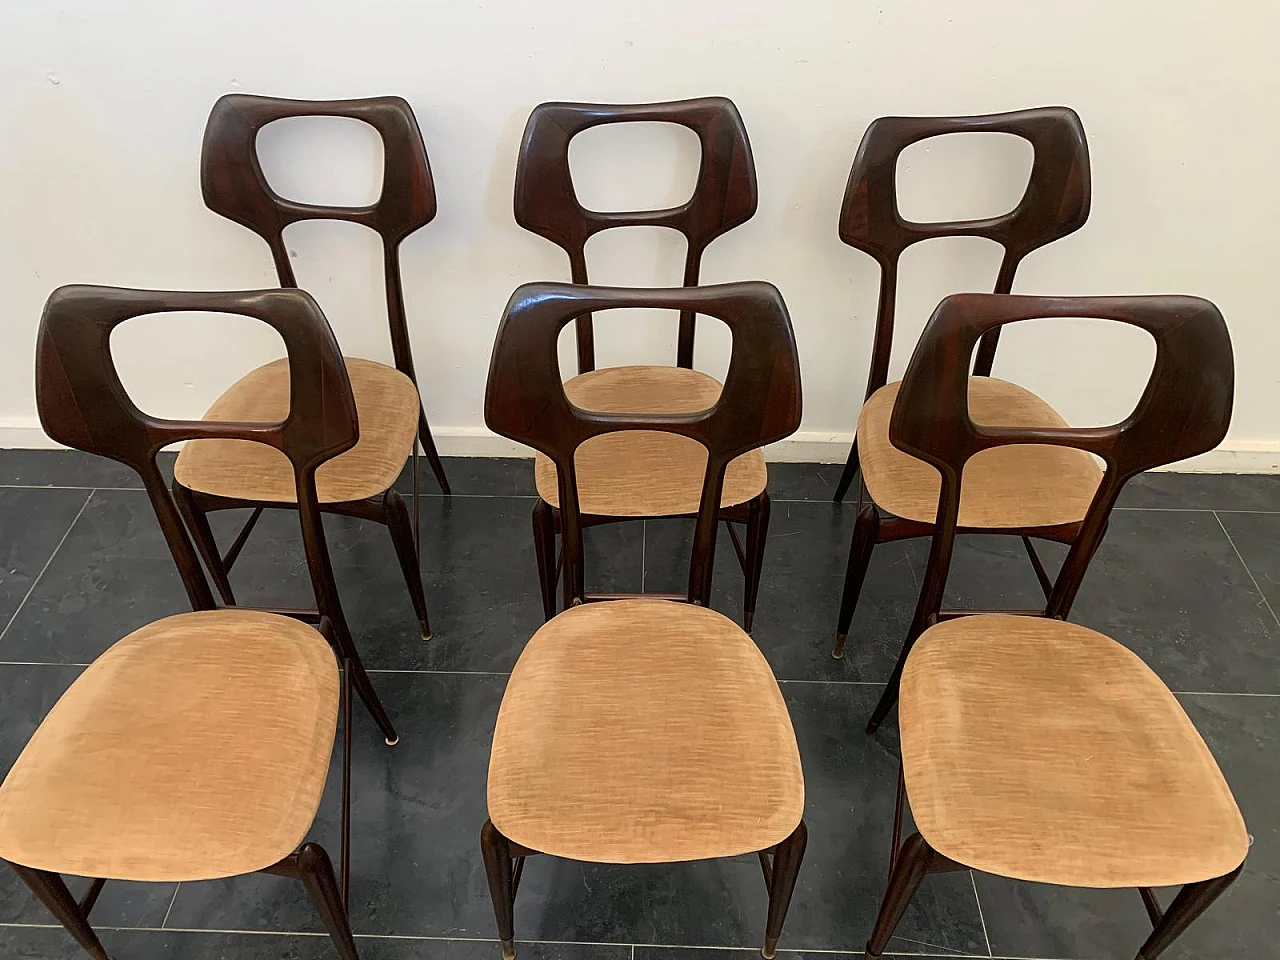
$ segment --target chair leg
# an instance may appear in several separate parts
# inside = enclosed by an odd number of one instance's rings
[[[775,849],[769,880],[769,904],[764,945],[761,955],[768,960],[774,960],[776,949],[798,876],[807,843],[807,829],[803,819],[790,836],[779,844]]]
[[[556,614],[556,540],[553,508],[539,497],[534,504],[532,516],[533,536],[538,569],[539,583],[545,620],[550,621]]]
[[[860,509],[856,517],[843,589],[835,642],[832,652],[832,658],[841,659],[874,547],[878,539],[879,527],[879,514],[874,504],[867,502]]]
[[[451,490],[440,457],[438,453],[424,412],[420,410],[419,427],[419,441],[436,479],[444,495],[451,495]]]
[[[833,498],[833,502],[842,502],[859,469],[859,458],[857,450],[857,440],[855,435],[847,460],[837,484]]]
[[[357,951],[350,927],[349,917],[343,902],[330,858],[324,848],[314,843],[306,843],[299,850],[296,859],[299,878],[316,908],[341,960],[359,960]]]
[[[218,591],[224,605],[233,607],[236,603],[229,580],[229,576],[207,518],[207,514],[198,507],[190,490],[174,479],[171,484],[171,491],[178,509],[191,533],[197,549]]]
[[[515,891],[514,866],[509,841],[497,829],[490,820],[486,820],[481,831],[481,848],[502,948],[503,960],[515,960],[514,926],[514,903]]]
[[[878,918],[866,947],[865,960],[877,960],[883,952],[911,900],[923,879],[930,871],[930,866],[935,854],[920,834],[916,832],[903,843],[890,876]]]
[[[1169,946],[1231,885],[1243,868],[1243,864],[1229,874],[1213,879],[1184,886],[1178,894],[1137,955],[1137,960],[1154,960]]]
[[[392,488],[385,492],[382,499],[383,521],[389,530],[416,615],[419,621],[422,640],[426,641],[432,639],[418,554],[415,542],[413,526],[407,508],[401,495]]]
[[[58,874],[10,863],[14,870],[20,878],[94,960],[109,960],[107,953],[89,924],[86,916]]]
[[[771,509],[769,494],[766,490],[749,503],[748,513],[746,547],[746,571],[744,593],[744,628],[747,633],[751,632],[759,589]]]

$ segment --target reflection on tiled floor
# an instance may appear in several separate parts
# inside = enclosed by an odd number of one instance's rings
[[[365,960],[435,957],[499,960],[478,846],[489,738],[506,675],[542,616],[530,539],[531,467],[527,461],[448,460],[455,497],[441,497],[428,474],[422,482],[423,558],[434,640],[422,643],[385,528],[328,517],[334,565],[354,632],[403,739],[388,750],[363,712],[356,712],[352,921]],[[1176,691],[1223,766],[1255,839],[1246,872],[1232,890],[1165,955],[1176,959],[1274,957],[1280,933],[1280,626],[1280,477],[1139,477],[1127,490],[1072,615],[1132,646]],[[811,841],[782,943],[789,951],[860,957],[884,887],[897,760],[895,725],[870,738],[861,729],[897,653],[924,564],[923,543],[890,544],[876,550],[844,661],[828,656],[854,511],[828,501],[838,470],[828,465],[772,465],[772,526],[754,636],[782,681],[804,756]],[[70,453],[5,451],[0,460],[0,769],[7,769],[35,727],[79,669],[127,631],[186,605],[145,495],[122,467]],[[672,866],[608,867],[537,858],[529,862],[516,910],[522,960],[750,960],[762,934],[766,894],[754,858]],[[1143,908],[1134,892],[1065,890],[961,873],[927,879],[890,948],[899,956],[1116,959],[1133,957],[1145,934]],[[286,880],[257,876],[208,884],[108,884],[93,916],[111,956],[125,960],[334,957],[300,888]],[[691,525],[667,519],[589,530],[589,584],[598,590],[682,589]],[[948,589],[948,604],[1023,607],[1036,603],[1038,587],[1017,540],[985,538],[962,542]],[[279,512],[263,518],[232,577],[242,601],[310,602],[295,517]],[[0,868],[0,957],[73,958],[83,954],[7,869]],[[742,584],[727,537],[722,539],[714,596],[721,611],[740,618]],[[323,804],[313,837],[336,848],[336,796]],[[214,524],[225,537],[237,518],[225,515]]]

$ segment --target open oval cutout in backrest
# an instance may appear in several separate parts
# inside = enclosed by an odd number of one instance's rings
[[[126,393],[138,409],[155,418],[200,420],[212,403],[240,378],[265,363],[286,356],[282,337],[269,325],[241,314],[197,312],[169,312],[142,315],[126,320],[112,330],[110,338],[111,357]]]
[[[968,132],[933,136],[909,145],[899,154],[896,171],[898,213],[906,220],[918,223],[976,220],[1001,216],[1013,210],[1026,193],[1034,158],[1034,149],[1028,140],[1013,134],[990,132]]]
[[[281,197],[297,202],[330,206],[360,207],[376,203],[382,192],[385,161],[383,139],[371,125],[361,120],[345,117],[299,116],[281,118],[264,125],[257,135],[256,148],[263,173],[271,189]]]
[[[613,367],[641,365],[671,368],[670,376],[679,376],[678,369],[671,364],[675,355],[679,318],[679,312],[650,308],[620,308],[593,313],[593,319],[597,370]],[[732,350],[732,333],[724,322],[714,317],[698,314],[697,325],[696,371],[722,382],[727,372]],[[557,342],[557,353],[562,382],[578,376],[575,326],[569,323],[560,331]]]
[[[679,206],[689,201],[696,186],[701,163],[701,144],[696,133],[685,125],[669,122],[632,121],[600,124],[583,130],[569,142],[568,160],[574,191],[579,203],[588,210],[599,212],[656,210]]]

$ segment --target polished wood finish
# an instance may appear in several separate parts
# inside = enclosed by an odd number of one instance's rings
[[[496,433],[538,449],[556,463],[564,535],[563,566],[569,606],[596,601],[584,587],[582,530],[588,521],[581,512],[575,476],[575,451],[593,437],[626,430],[658,430],[689,437],[707,448],[707,463],[696,527],[685,602],[709,607],[722,487],[727,464],[747,451],[791,435],[801,422],[801,391],[798,356],[790,320],[780,294],[768,283],[748,282],[696,288],[654,289],[607,288],[556,283],[525,284],[513,294],[500,324],[491,361],[485,404],[486,425]],[[654,307],[703,314],[723,320],[733,335],[730,366],[719,401],[707,410],[686,414],[618,414],[580,409],[568,401],[559,372],[556,341],[565,326],[593,310]],[[525,856],[538,852],[516,845],[487,820],[480,841],[505,960],[515,958],[514,903]],[[762,955],[773,958],[808,839],[803,820],[788,838],[759,855],[771,898]],[[539,555],[540,564],[554,564],[554,555]]]
[[[884,117],[874,120],[865,133],[856,154],[844,196],[839,225],[840,240],[877,259],[881,277],[871,363],[864,400],[887,383],[894,328],[899,263],[902,253],[912,244],[941,237],[979,237],[996,242],[1005,249],[993,292],[1010,293],[1018,265],[1029,253],[1079,229],[1088,218],[1091,194],[1088,148],[1080,117],[1068,107],[1048,107],[997,114],[961,117]],[[979,220],[924,223],[909,222],[900,217],[897,196],[898,157],[910,145],[931,137],[964,132],[1006,133],[1026,139],[1035,150],[1026,193],[1014,209],[1005,214]],[[999,334],[995,330],[981,343],[974,366],[974,375],[990,375]],[[856,436],[833,499],[842,501],[859,467]]]
[[[358,958],[346,913],[346,890],[349,883],[351,691],[355,687],[391,744],[398,738],[360,660],[343,617],[326,542],[315,485],[316,469],[352,447],[358,436],[354,398],[336,340],[316,302],[302,290],[286,289],[221,293],[168,292],[81,285],[61,287],[50,296],[40,323],[36,348],[36,398],[42,426],[51,438],[67,446],[113,459],[135,470],[142,480],[194,610],[217,608],[199,559],[155,458],[165,446],[192,439],[232,438],[266,444],[282,452],[293,466],[305,554],[319,609],[285,613],[314,624],[337,655],[343,674],[341,711],[344,719],[341,817],[342,875],[336,878],[327,853],[318,844],[306,843],[293,855],[263,871],[300,879],[312,898],[342,960]],[[233,423],[161,419],[138,410],[121,384],[109,342],[115,328],[135,316],[197,311],[248,316],[272,327],[282,337],[291,366],[289,415],[279,422]],[[104,881],[96,880],[81,903],[74,902],[58,875],[13,864],[15,870],[93,958],[107,957],[87,921]]]
[[[615,227],[656,226],[678,230],[687,240],[683,287],[698,286],[702,254],[712,241],[755,215],[758,199],[754,162],[745,126],[734,102],[721,96],[680,101],[640,104],[543,103],[532,111],[521,143],[515,183],[514,214],[518,224],[560,246],[568,254],[572,283],[589,283],[585,251],[588,240],[598,232]],[[689,200],[677,207],[649,211],[601,212],[586,209],[577,200],[570,169],[568,144],[579,133],[597,125],[628,122],[667,122],[686,126],[698,136],[702,151],[698,177]],[[748,548],[740,557],[744,578],[744,627],[752,629],[767,532],[768,506],[766,493],[746,503],[723,508],[724,521],[748,525]],[[557,565],[544,559],[556,553],[555,536],[563,528],[559,508],[548,505],[549,515],[538,504],[534,511],[533,524],[545,618],[550,619],[556,612]],[[575,319],[578,374],[595,370],[594,334],[590,312]],[[679,367],[693,368],[696,312],[680,310],[676,360]],[[625,518],[584,514],[583,525],[612,522]]]
[[[713,240],[750,219],[755,214],[758,199],[753,157],[742,118],[733,102],[721,96],[681,101],[618,105],[555,102],[538,105],[531,114],[522,139],[515,181],[514,213],[517,224],[559,245],[569,256],[572,283],[589,283],[585,252],[587,240],[604,229],[629,226],[657,226],[678,230],[688,242],[682,286],[697,286],[702,254]],[[575,194],[569,163],[569,143],[574,136],[596,125],[639,121],[676,123],[696,133],[703,149],[698,177],[691,198],[679,207],[635,212],[596,212],[582,207]],[[595,369],[594,340],[590,314],[576,321],[579,374]],[[695,313],[681,311],[676,365],[691,369],[694,349]]]
[[[893,445],[937,468],[943,478],[927,568],[906,642],[868,729],[875,730],[895,701],[902,668],[915,640],[938,618],[956,535],[976,531],[958,526],[962,474],[967,461],[981,451],[1008,444],[1051,444],[1087,451],[1105,462],[1104,477],[1083,520],[1064,529],[1056,539],[1071,544],[1040,615],[1066,619],[1123,485],[1138,473],[1211,450],[1224,438],[1232,415],[1234,366],[1230,337],[1220,312],[1209,301],[1185,296],[1077,297],[959,294],[944,299],[928,322],[906,371],[889,430]],[[974,423],[968,411],[969,360],[980,341],[1008,324],[1036,318],[1108,319],[1146,330],[1155,341],[1156,357],[1149,381],[1131,416],[1109,427],[1074,428],[994,427]],[[1035,537],[1047,531],[1022,531]]]
[[[399,250],[404,239],[436,217],[437,205],[435,189],[421,132],[411,106],[400,96],[328,101],[297,100],[231,93],[217,100],[206,125],[201,158],[201,188],[208,208],[254,231],[267,243],[282,287],[298,286],[283,235],[288,225],[305,220],[336,220],[360,224],[378,233],[383,243],[387,313],[395,367],[417,384],[406,318]],[[371,205],[356,207],[320,205],[287,200],[274,192],[267,181],[257,154],[256,139],[263,126],[286,117],[343,117],[365,122],[376,130],[385,148],[381,196]],[[419,440],[444,493],[450,489],[424,413],[420,409]]]

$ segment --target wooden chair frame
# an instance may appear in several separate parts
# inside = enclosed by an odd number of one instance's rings
[[[1052,444],[1086,451],[1105,461],[1105,474],[1041,611],[1000,611],[1065,620],[1106,529],[1108,518],[1124,484],[1138,473],[1209,451],[1225,438],[1233,408],[1234,368],[1231,341],[1220,311],[1208,301],[1188,296],[1149,296],[1073,298],[959,294],[944,299],[925,328],[908,367],[889,428],[893,445],[935,466],[942,479],[927,571],[907,642],[872,721],[877,724],[894,704],[902,669],[914,643],[927,628],[940,620],[987,611],[941,611],[940,604],[957,534],[968,531],[958,526],[963,470],[967,461],[979,452],[1006,444]],[[1093,318],[1126,323],[1147,331],[1156,343],[1156,359],[1146,387],[1131,415],[1113,426],[1082,428],[993,427],[973,422],[968,409],[969,366],[972,355],[1010,322],[1053,317]],[[899,845],[906,784],[899,773],[889,882],[879,917],[866,949],[867,958],[879,958],[923,877],[930,873],[969,868],[935,852],[918,832]],[[1138,953],[1138,960],[1153,960],[1233,883],[1242,866],[1228,874],[1184,886],[1166,912],[1147,887],[1139,890],[1154,929]]]
[[[1091,195],[1088,147],[1080,117],[1068,107],[1047,107],[998,114],[961,117],[885,117],[874,120],[864,135],[854,159],[840,215],[839,239],[876,259],[881,275],[871,363],[864,402],[887,383],[893,339],[899,261],[903,252],[914,243],[941,237],[981,237],[1002,245],[1004,252],[993,293],[1010,293],[1018,265],[1029,253],[1078,230],[1088,219]],[[922,223],[902,219],[897,198],[897,167],[900,154],[913,143],[939,136],[967,132],[1005,133],[1027,139],[1035,153],[1025,194],[1015,208],[1005,214],[981,220]],[[972,371],[978,376],[990,376],[998,340],[998,331],[982,342]],[[842,502],[859,468],[856,436],[832,500]]]
[[[306,559],[318,600],[318,610],[270,609],[275,613],[314,623],[333,648],[341,666],[342,766],[341,849],[337,874],[326,851],[316,843],[306,842],[293,854],[261,871],[300,880],[315,904],[342,960],[358,958],[347,915],[350,877],[351,710],[353,690],[361,696],[391,745],[398,739],[356,651],[341,610],[315,488],[315,470],[355,445],[358,435],[354,398],[338,345],[317,303],[304,291],[287,289],[220,293],[188,293],[70,285],[54,291],[46,307],[37,340],[36,393],[42,426],[52,439],[71,447],[115,460],[139,473],[194,610],[219,608],[155,458],[166,445],[193,439],[230,438],[266,444],[284,453],[293,465]],[[274,328],[284,341],[290,364],[290,414],[276,423],[236,423],[158,419],[137,409],[121,383],[111,354],[110,337],[114,328],[133,317],[179,311],[207,311],[251,317]],[[107,960],[107,954],[89,924],[89,915],[106,881],[97,878],[78,902],[57,874],[13,864],[15,871],[93,958]]]
[[[658,226],[679,231],[687,241],[683,287],[698,286],[702,255],[712,241],[755,215],[758,197],[753,157],[743,120],[732,100],[720,96],[681,101],[621,105],[551,102],[536,106],[527,123],[518,157],[513,214],[518,224],[560,246],[568,254],[572,283],[589,284],[585,252],[587,241],[598,232],[615,227]],[[569,144],[573,137],[592,126],[629,122],[667,122],[687,127],[698,136],[702,152],[697,182],[689,199],[678,207],[648,211],[600,212],[583,208],[575,193],[569,161]],[[744,575],[744,624],[750,632],[759,586],[771,504],[766,490],[749,502],[721,509]],[[562,510],[538,499],[532,519],[544,613],[548,620],[556,614],[556,587],[562,571],[562,554],[557,554],[556,537],[563,530]],[[575,320],[578,373],[596,370],[592,318],[588,312]],[[692,370],[697,313],[683,309],[679,316],[676,366]],[[582,515],[583,528],[637,518],[602,515]],[[745,545],[732,523],[745,524]],[[563,602],[568,606],[571,590],[566,582]]]
[[[616,599],[588,594],[585,589],[582,531],[587,521],[581,513],[575,474],[575,453],[582,442],[607,433],[638,429],[663,431],[688,437],[705,446],[708,456],[686,591],[678,600],[709,607],[722,488],[728,463],[743,453],[790,435],[799,426],[801,411],[799,362],[789,316],[777,288],[760,281],[692,288],[654,289],[608,288],[551,283],[525,284],[513,294],[501,323],[493,351],[485,402],[486,425],[494,432],[529,445],[549,456],[557,466],[565,543],[564,572],[570,605]],[[594,311],[621,308],[666,308],[718,317],[734,336],[729,370],[718,402],[706,410],[689,414],[618,415],[586,410],[574,406],[565,395],[557,358],[558,334],[567,324]],[[539,852],[511,842],[488,820],[482,828],[481,843],[505,960],[514,958],[514,902],[525,858]],[[758,854],[771,895],[763,956],[773,958],[807,842],[804,820],[785,841]]]
[[[382,240],[387,314],[395,367],[418,387],[406,318],[399,250],[403,239],[432,220],[437,210],[435,189],[421,133],[410,105],[400,97],[323,101],[292,100],[231,93],[217,100],[206,127],[201,160],[201,183],[205,204],[212,210],[254,231],[268,244],[282,288],[298,287],[284,238],[287,226],[303,220],[335,220],[356,223],[374,230]],[[363,121],[374,128],[384,144],[384,172],[381,195],[375,203],[360,208],[299,203],[277,195],[268,183],[257,153],[257,137],[262,128],[279,119],[316,116],[341,117]],[[412,520],[401,495],[393,488],[369,499],[321,504],[322,511],[381,523],[389,529],[424,641],[431,636],[420,566],[420,527],[418,487],[418,442],[445,494],[451,491],[419,397],[418,440],[412,451]],[[224,603],[236,603],[228,575],[264,509],[293,509],[291,504],[219,496],[189,489],[175,480],[172,491]],[[251,515],[225,554],[219,551],[206,517],[211,511],[251,507]]]

